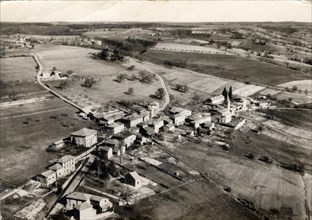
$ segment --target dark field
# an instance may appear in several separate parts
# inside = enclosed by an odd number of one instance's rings
[[[208,219],[223,220],[231,220],[235,219],[244,220],[259,219],[251,213],[245,208],[237,203],[232,199],[224,194],[213,185],[207,182],[202,181],[200,182],[195,182],[189,185],[184,186],[165,193],[156,195],[140,201],[130,209],[133,211],[126,210],[126,213],[132,217],[129,219],[162,220],[183,220],[181,219],[190,220],[204,220]]]
[[[185,63],[186,65],[184,68],[216,76],[254,84],[275,85],[294,80],[310,79],[311,74],[292,70],[271,64],[252,60],[236,56],[203,54],[173,52],[149,50],[149,51],[143,54],[142,59],[158,64],[164,65],[164,61],[174,61],[178,63]]]
[[[311,131],[312,133],[312,110],[310,109],[305,110],[291,109],[279,109],[281,110],[273,109],[269,109],[265,110],[260,110],[270,116],[275,116],[280,122],[290,126],[306,129]]]
[[[47,146],[60,139],[69,136],[70,133],[88,125],[89,122],[78,119],[75,113],[77,110],[68,105],[56,99],[55,99],[5,108],[1,108],[0,126],[1,136],[1,153],[0,157],[1,179],[15,185],[19,185],[39,172],[43,171],[45,166],[49,165],[49,160],[57,155],[46,153]]]
[[[278,166],[275,161],[270,165],[257,159],[262,155],[271,155],[273,150],[277,156],[282,144],[278,148],[273,144],[276,144],[265,137],[260,141],[252,146],[247,145],[240,137],[235,137],[238,142],[232,145],[233,150],[225,151],[219,146],[210,147],[203,143],[197,144],[190,142],[186,142],[176,147],[175,151],[177,155],[181,156],[181,161],[191,165],[196,170],[207,173],[208,177],[222,187],[231,187],[231,194],[238,198],[244,199],[248,201],[262,213],[272,219],[278,219],[282,220],[291,218],[292,219],[300,220],[306,217],[305,205],[304,186],[303,180],[301,174],[297,172],[287,170]],[[243,154],[244,151],[257,151],[256,155],[254,159],[247,159]],[[272,212],[271,210],[278,210],[278,214]],[[268,146],[273,149],[271,151],[267,150]],[[266,147],[261,145],[267,141]],[[287,153],[280,152],[284,157]],[[242,219],[236,218],[233,214],[232,219]],[[252,136],[252,142],[256,141]]]

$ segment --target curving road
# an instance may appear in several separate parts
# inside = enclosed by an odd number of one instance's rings
[[[170,102],[170,98],[168,90],[163,79],[160,75],[145,67],[139,63],[135,59],[128,57],[128,59],[134,63],[138,66],[139,66],[150,73],[155,74],[159,80],[163,89],[164,89],[165,93],[165,100],[163,104],[160,108],[158,112],[158,113],[165,110],[165,109],[168,105]]]
[[[89,111],[78,105],[74,103],[60,94],[56,92],[44,84],[41,80],[40,74],[41,75],[43,71],[42,64],[41,64],[39,59],[35,54],[31,53],[30,54],[34,59],[38,65],[39,67],[38,72],[36,77],[37,81],[40,85],[51,93],[58,97],[59,98],[73,106],[81,111],[86,113],[87,115],[89,112]]]

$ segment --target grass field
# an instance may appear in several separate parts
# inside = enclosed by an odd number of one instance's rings
[[[201,182],[196,182],[173,190],[165,193],[156,195],[142,200],[132,207],[132,211],[129,215],[133,217],[133,219],[148,219],[158,220],[173,219],[180,220],[184,219],[201,220],[211,219],[222,220],[230,220],[234,219],[247,220],[258,219],[242,206],[236,203],[231,199],[220,191],[217,190],[214,185],[203,181]]]
[[[1,180],[7,181],[14,185],[20,184],[34,175],[43,170],[49,164],[49,160],[56,156],[48,153],[45,150],[50,144],[62,138],[69,136],[71,132],[75,131],[89,124],[89,122],[78,119],[76,115],[76,111],[77,110],[55,98],[49,101],[38,102],[29,104],[25,104],[21,106],[15,106],[1,109],[0,127],[1,133],[1,153],[0,158],[1,176]]]
[[[312,116],[311,118],[312,113],[310,109],[305,110],[293,109],[268,109],[264,110],[260,110],[263,112],[267,114],[267,115],[274,116],[282,123],[291,126],[308,130],[311,130],[312,124]]]
[[[301,80],[297,81],[292,81],[287,83],[281,84],[278,86],[287,87],[290,89],[294,88],[293,87],[293,86],[297,86],[298,90],[303,90],[301,91],[307,90],[308,92],[312,92],[312,80]]]
[[[214,75],[219,77],[223,77],[229,79],[252,83],[256,84],[275,85],[294,80],[303,80],[311,78],[311,74],[295,71],[285,68],[270,64],[252,60],[236,56],[201,54],[195,54],[176,52],[160,51],[150,50],[141,57],[144,59],[159,64],[163,65],[163,62],[168,60],[173,61],[184,62],[187,64],[185,68],[197,71],[199,70],[206,74]]]
[[[116,82],[117,73],[125,73],[129,75],[137,74],[138,70],[135,69],[131,71],[119,64],[98,60],[92,59],[90,53],[99,52],[96,50],[78,47],[60,46],[47,46],[45,47],[37,48],[35,51],[43,65],[44,72],[51,69],[55,66],[60,71],[65,72],[68,70],[73,70],[76,74],[68,81],[68,85],[62,90],[57,90],[62,94],[82,106],[88,106],[91,104],[92,106],[101,105],[113,101],[119,101],[123,99],[130,100],[151,100],[149,95],[154,94],[159,87],[161,87],[159,82],[155,81],[151,84],[144,84],[138,81],[132,81],[126,80],[123,82]],[[85,78],[95,78],[96,83],[90,88],[86,88],[81,86]],[[126,93],[131,86],[134,90],[134,95],[126,95]],[[57,86],[61,82],[53,82],[51,86]]]
[[[175,149],[176,153],[181,156],[181,160],[186,161],[196,169],[202,170],[208,174],[209,178],[215,181],[223,187],[231,187],[231,193],[237,197],[252,202],[255,206],[272,219],[304,219],[306,215],[304,204],[304,183],[300,174],[280,168],[275,165],[268,165],[262,162],[250,160],[237,154],[243,150],[247,150],[248,146],[240,141],[240,149],[236,149],[239,145],[233,145],[234,152],[227,152],[218,147],[211,148],[203,144],[196,144],[192,142],[187,142],[182,144]],[[255,148],[262,152],[261,145],[255,145]],[[272,210],[278,210],[278,214],[273,212]],[[272,147],[271,142],[270,147]]]
[[[36,69],[35,71],[36,64],[32,57],[15,57],[13,58],[1,58],[0,60],[1,70],[0,74],[1,78],[1,102],[6,101],[12,101],[8,96],[14,91],[17,99],[26,97],[24,96],[31,96],[35,94],[46,94],[46,92],[41,86],[37,84],[36,79]]]

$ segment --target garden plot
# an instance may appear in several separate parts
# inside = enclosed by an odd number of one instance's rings
[[[28,206],[27,206],[16,213],[16,216],[21,218],[26,219],[32,220],[36,218],[36,217],[43,208],[45,207],[46,203],[41,199],[37,200],[36,200],[33,202]]]
[[[264,89],[266,87],[261,86],[251,85],[247,85],[243,87],[233,91],[233,94],[244,97],[247,97]]]
[[[195,53],[199,53],[216,54],[220,54],[233,55],[233,54],[228,52],[213,48],[208,47],[200,46],[189,44],[169,43],[159,43],[153,48],[151,49],[156,50],[164,50],[180,52]]]
[[[291,89],[295,86],[299,89],[297,90],[303,90],[301,91],[307,90],[308,92],[312,92],[312,80],[296,80],[298,81],[293,81],[281,84],[279,86],[287,88],[285,87],[287,87]]]

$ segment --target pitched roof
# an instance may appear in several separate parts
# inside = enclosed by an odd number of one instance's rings
[[[104,144],[111,145],[116,145],[120,142],[118,140],[114,139],[109,139],[105,141]]]
[[[66,155],[64,156],[59,159],[58,160],[59,164],[60,162],[61,164],[66,162],[75,158],[76,157],[74,157],[70,155]]]
[[[107,146],[101,146],[100,145],[99,150],[107,152],[113,149]]]
[[[77,136],[84,137],[98,133],[97,132],[97,131],[92,129],[84,128],[80,130],[72,133],[71,135],[73,136]]]
[[[124,126],[124,125],[120,123],[114,122],[114,123],[107,126],[109,128],[115,128],[120,126]]]
[[[141,178],[137,172],[135,171],[129,173],[125,176],[130,176],[134,179],[140,179]]]
[[[84,193],[78,192],[74,192],[69,194],[65,197],[68,199],[83,201],[86,201],[87,199]]]
[[[223,95],[217,95],[219,96],[215,96],[208,98],[213,101],[220,100],[224,100],[225,99]]]
[[[95,201],[99,202],[103,199],[104,199],[106,198],[95,195],[92,195],[90,198],[91,201]]]
[[[88,209],[93,208],[93,207],[90,203],[86,201],[87,202],[84,202],[76,207],[77,210],[82,211]]]
[[[64,167],[59,163],[57,163],[53,165],[48,168],[49,170],[53,170],[56,171],[61,169]]]
[[[55,174],[55,171],[51,170],[47,170],[41,173],[41,175],[45,177],[50,177],[50,176]]]

